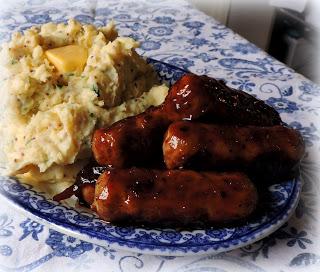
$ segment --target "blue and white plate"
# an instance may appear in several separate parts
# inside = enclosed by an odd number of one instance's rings
[[[181,256],[199,254],[217,253],[241,247],[254,242],[272,233],[285,223],[294,211],[299,199],[301,188],[301,182],[298,178],[269,187],[268,198],[262,210],[256,215],[240,225],[227,228],[214,228],[191,230],[157,229],[126,227],[118,227],[100,220],[91,212],[73,205],[61,204],[52,200],[44,193],[38,192],[29,185],[21,183],[14,178],[6,177],[0,177],[0,193],[13,205],[33,219],[49,224],[53,229],[89,242],[104,246],[147,254]],[[172,84],[186,72],[174,66],[153,60],[149,60],[157,71],[162,81]]]

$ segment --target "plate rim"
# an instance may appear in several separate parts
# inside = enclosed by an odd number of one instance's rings
[[[23,206],[20,202],[14,202],[14,199],[3,192],[1,185],[0,188],[0,197],[6,200],[21,213],[27,213],[29,218],[32,218],[33,220],[42,224],[44,223],[56,230],[66,235],[72,236],[81,240],[101,246],[113,248],[113,249],[145,254],[149,255],[168,256],[183,256],[212,254],[216,254],[246,246],[262,239],[269,235],[281,227],[290,218],[298,204],[301,195],[302,185],[302,181],[300,175],[291,181],[295,183],[289,200],[279,214],[268,221],[264,222],[264,227],[255,229],[247,235],[251,236],[244,242],[242,242],[238,239],[227,240],[229,245],[226,247],[219,246],[216,250],[213,245],[205,245],[180,247],[176,245],[165,244],[161,245],[155,245],[150,248],[141,249],[133,245],[133,246],[124,245],[115,240],[113,241],[105,240],[90,236],[90,235],[72,228],[67,228],[63,222],[60,226],[58,220],[46,218],[46,214],[36,212],[34,214],[31,208]],[[32,187],[30,184],[22,183],[15,178],[6,176],[0,176],[1,181],[5,179],[17,182],[29,191],[30,191],[41,197],[46,198],[43,192],[39,192],[27,187]],[[74,208],[64,205],[52,200],[48,200],[52,203],[53,202],[69,210],[74,210]],[[186,252],[174,250],[179,247],[180,248],[187,248]],[[232,243],[232,241],[239,241],[236,243]],[[200,229],[200,231],[204,231],[204,229]],[[128,241],[124,241],[125,244]],[[193,250],[195,247],[196,251]]]

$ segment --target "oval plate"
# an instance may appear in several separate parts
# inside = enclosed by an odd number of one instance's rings
[[[268,192],[268,200],[264,204],[264,209],[246,222],[239,225],[227,228],[214,228],[180,231],[173,229],[157,229],[126,227],[118,227],[100,220],[95,214],[81,208],[77,208],[72,205],[63,204],[53,201],[44,193],[36,191],[30,185],[24,184],[13,178],[2,176],[0,180],[0,193],[13,205],[29,217],[42,223],[49,224],[51,228],[82,240],[104,246],[108,246],[118,249],[142,253],[146,254],[180,256],[215,253],[231,250],[252,243],[265,237],[276,230],[287,221],[294,211],[299,199],[301,188],[301,182],[298,178],[270,186]],[[148,61],[154,66],[159,75],[161,81],[171,84],[183,75],[186,71],[165,63],[149,59]]]

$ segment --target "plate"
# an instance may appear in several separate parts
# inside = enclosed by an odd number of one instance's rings
[[[209,254],[227,251],[250,244],[265,237],[275,231],[289,219],[298,203],[301,190],[301,180],[297,178],[269,186],[262,208],[257,214],[241,224],[236,226],[228,227],[188,230],[139,228],[129,227],[118,227],[98,219],[95,214],[84,209],[78,208],[73,205],[63,204],[51,200],[45,193],[39,192],[30,185],[22,183],[11,177],[1,176],[0,181],[0,192],[3,197],[27,216],[41,223],[49,224],[50,228],[85,241],[112,248],[147,254],[173,256],[182,256],[200,254]],[[172,84],[187,71],[159,61],[148,59],[158,73],[161,81]]]

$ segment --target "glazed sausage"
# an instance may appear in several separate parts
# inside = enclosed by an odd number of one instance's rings
[[[240,125],[272,126],[283,123],[277,111],[260,100],[244,92],[230,88],[223,82],[206,76],[200,76],[193,74],[187,74],[180,79],[172,86],[164,103],[163,107],[165,113],[171,121],[188,120],[195,120],[199,119],[211,123],[231,124]]]
[[[289,172],[300,160],[304,153],[304,145],[301,135],[295,130],[291,128],[283,126],[263,127],[250,126],[242,127],[204,124],[181,121],[171,124],[166,133],[163,144],[163,154],[166,165],[168,169],[172,169],[182,167],[202,169],[238,170],[259,173],[260,170],[266,176],[267,166],[270,166],[270,172],[279,177]]]
[[[260,125],[269,126],[282,123],[279,115],[274,109],[268,106],[262,101],[255,98],[243,92],[228,88],[224,83],[205,76],[199,76],[192,74],[186,74],[171,87],[168,95],[163,104],[158,107],[149,109],[145,112],[136,116],[125,119],[113,124],[110,128],[104,129],[99,129],[95,131],[92,139],[92,151],[97,162],[101,165],[108,165],[114,167],[121,168],[135,166],[153,167],[161,164],[161,157],[162,152],[161,147],[164,133],[171,122],[182,120],[201,120],[207,122],[216,122],[229,124],[248,125]]]
[[[89,207],[93,203],[94,199],[94,195],[96,182],[99,176],[108,168],[104,166],[100,166],[95,163],[90,163],[84,167],[77,175],[75,183],[71,186],[67,188],[63,191],[53,197],[53,200],[60,201],[69,198],[74,195],[78,198],[80,204]]]
[[[185,170],[156,170],[133,168],[129,169],[116,169],[104,172],[97,181],[94,203],[92,207],[98,214],[100,218],[113,223],[140,224],[162,227],[167,226],[194,226],[203,224],[212,225],[239,220],[248,217],[256,207],[257,199],[257,191],[246,175],[237,172],[231,173],[197,172]]]
[[[152,107],[145,112],[136,116],[125,119],[116,123],[107,129],[99,129],[94,132],[92,140],[92,150],[96,161],[101,165],[106,165],[118,168],[124,168],[132,166],[154,166],[158,167],[162,163],[162,146],[163,136],[170,122],[162,113],[162,111],[158,108]]]

